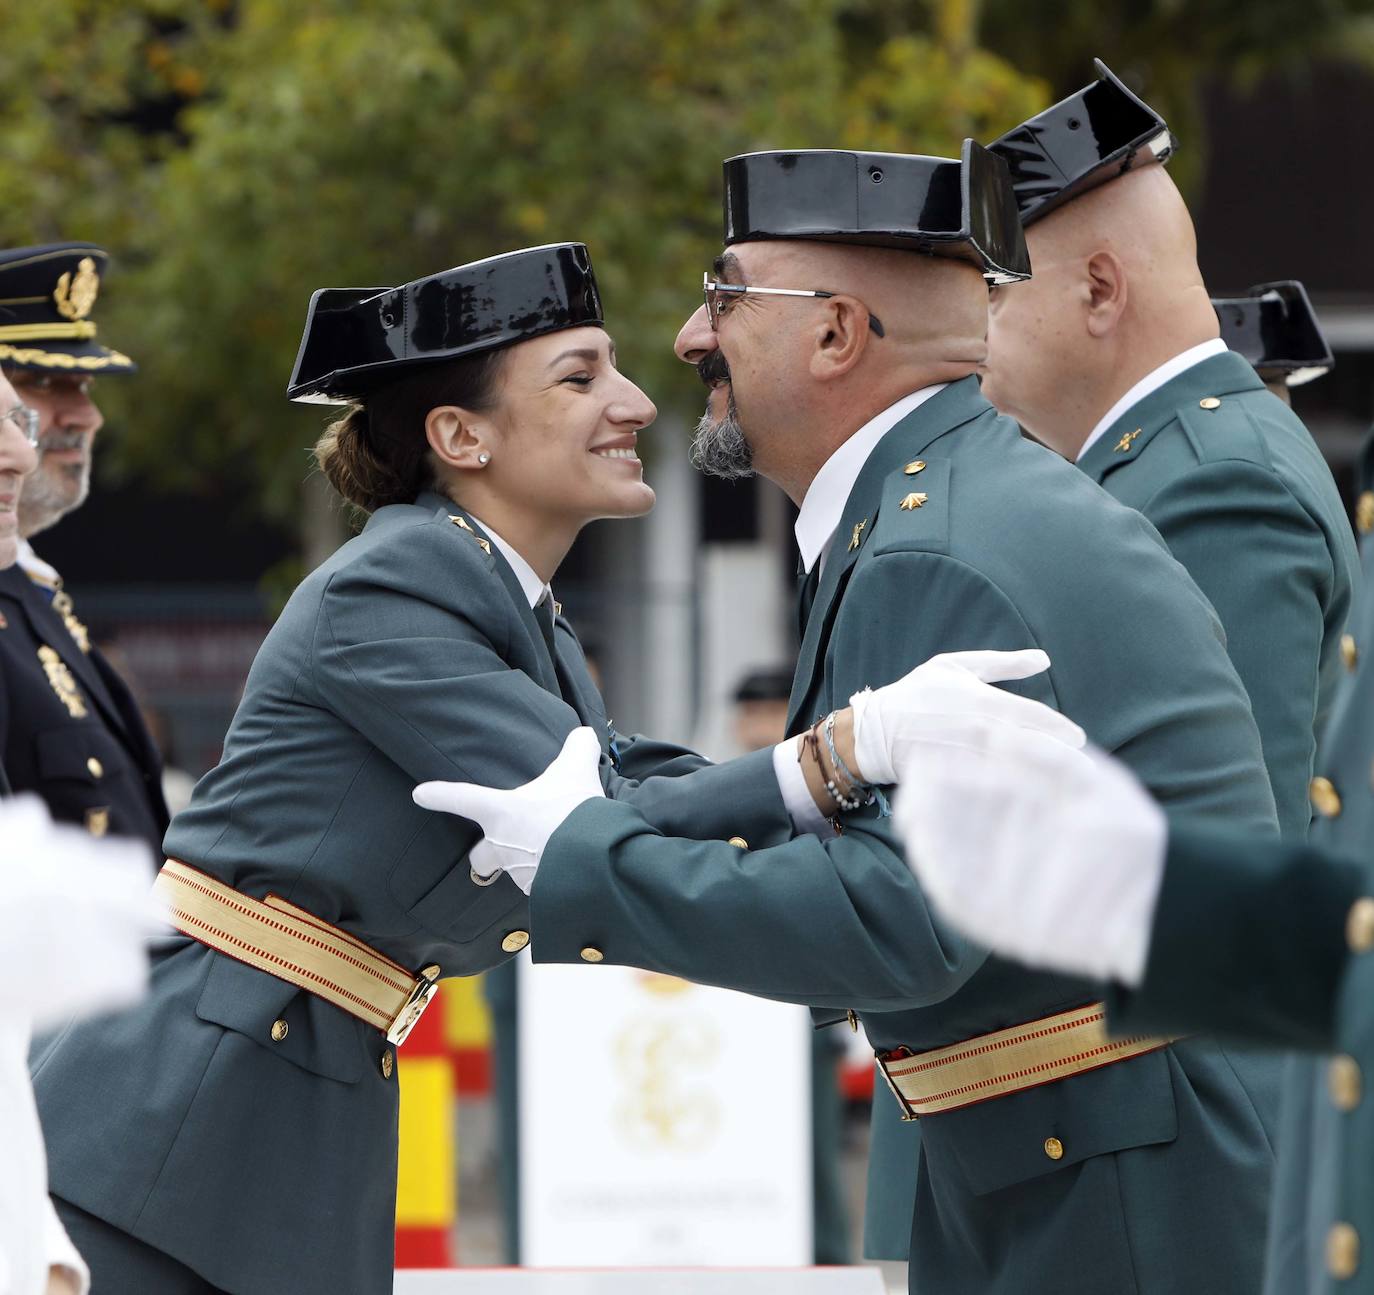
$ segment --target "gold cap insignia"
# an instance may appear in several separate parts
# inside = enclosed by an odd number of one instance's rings
[[[1121,440],[1115,445],[1115,452],[1121,453],[1130,451],[1136,438],[1142,433],[1140,428],[1122,436]]]
[[[100,281],[93,258],[84,256],[78,264],[75,276],[70,272],[65,272],[59,278],[53,295],[58,313],[68,320],[82,320],[90,314],[98,295]]]
[[[912,510],[921,508],[928,501],[928,494],[914,492],[906,495],[901,502],[899,506],[901,510]]]

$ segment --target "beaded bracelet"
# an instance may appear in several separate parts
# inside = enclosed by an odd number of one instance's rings
[[[848,786],[848,797],[844,800],[838,800],[844,810],[853,810],[872,803],[875,798],[873,787],[856,776],[847,766],[840,756],[834,738],[834,730],[837,712],[831,711],[825,720],[823,730],[832,767]]]
[[[805,753],[809,749],[818,774],[828,794],[839,810],[848,810],[859,807],[859,802],[850,803],[853,799],[840,790],[833,777],[828,774],[820,753],[820,731],[823,721],[819,719],[802,737],[802,743],[798,753],[799,764]]]

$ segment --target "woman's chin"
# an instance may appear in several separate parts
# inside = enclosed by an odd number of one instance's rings
[[[605,518],[632,518],[645,515],[652,510],[656,497],[652,488],[645,482],[641,480],[634,483],[628,483],[608,495],[604,502],[604,510],[600,515]]]

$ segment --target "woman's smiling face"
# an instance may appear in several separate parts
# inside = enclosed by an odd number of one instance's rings
[[[509,503],[521,509],[579,523],[599,518],[640,516],[653,508],[654,492],[645,482],[636,447],[638,432],[653,422],[657,411],[652,401],[616,368],[614,342],[602,328],[589,326],[546,334],[511,347],[504,358],[493,405],[482,417],[495,430],[490,461],[484,472],[487,485]]]

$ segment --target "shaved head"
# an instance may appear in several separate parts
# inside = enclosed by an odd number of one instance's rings
[[[1030,282],[996,289],[992,292],[988,358],[984,378],[985,395],[1039,439],[1072,458],[1103,415],[1140,379],[1182,351],[1219,335],[1219,326],[1197,264],[1196,236],[1186,205],[1163,165],[1151,164],[1124,174],[1072,200],[1025,231],[1034,275]]]

